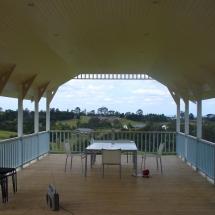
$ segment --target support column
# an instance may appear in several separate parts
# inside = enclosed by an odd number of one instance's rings
[[[180,132],[180,97],[178,94],[176,97],[177,102],[176,103],[177,108],[176,106],[176,118],[177,116],[176,123],[176,132]]]
[[[197,102],[197,138],[201,139],[202,137],[202,101],[200,98]]]
[[[46,131],[49,131],[50,129],[50,98],[49,93],[47,93],[46,104]]]
[[[39,108],[38,93],[38,89],[36,89],[35,92],[34,100],[35,102],[35,106],[34,121],[34,132],[37,133],[39,132]]]
[[[185,136],[185,163],[187,159],[187,151],[188,143],[188,139],[187,135],[189,135],[189,102],[188,98],[184,100],[185,104],[185,132],[184,130]]]
[[[179,93],[172,90],[173,89],[168,88],[169,91],[176,104],[176,132],[180,132],[180,95]]]
[[[195,82],[189,78],[184,76],[184,78],[193,94],[196,99],[197,103],[197,138],[202,138],[202,97],[201,86],[200,84]]]
[[[46,93],[46,131],[49,131],[50,129],[50,104],[53,98],[56,93],[58,88],[55,89]]]
[[[19,86],[18,99],[18,137],[22,137],[23,135],[23,106],[22,91],[22,85]]]
[[[185,102],[185,135],[189,135],[189,100],[188,100],[186,101]]]

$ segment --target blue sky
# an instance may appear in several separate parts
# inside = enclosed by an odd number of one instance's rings
[[[97,113],[98,108],[104,106],[111,110],[117,111],[121,113],[131,112],[136,113],[137,109],[142,109],[144,114],[152,113],[170,115],[176,115],[176,105],[168,90],[165,86],[154,80],[107,80],[109,81],[101,80],[89,80],[73,79],[60,87],[54,97],[50,105],[51,108],[57,108],[60,110],[72,110],[79,106],[81,110],[86,109],[87,113],[94,109]],[[17,99],[1,97],[0,107],[2,107],[3,111],[7,109],[16,110],[18,107]],[[212,99],[203,101],[203,106],[202,111],[203,115],[210,113],[214,113],[215,105],[215,99]],[[34,110],[34,103],[26,100],[23,104],[24,109]],[[190,102],[190,113],[196,114],[196,105]],[[45,99],[41,99],[39,106],[39,110],[45,110]],[[184,104],[182,99],[181,102],[181,110],[184,111]]]

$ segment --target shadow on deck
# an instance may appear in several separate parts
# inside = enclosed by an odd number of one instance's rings
[[[93,169],[88,168],[88,174],[86,178],[81,170],[81,163],[79,158],[74,158],[73,170],[67,167],[67,172],[64,173],[65,155],[56,155],[52,154],[46,156],[39,161],[27,166],[22,170],[18,171],[18,191],[15,195],[12,191],[12,186],[11,178],[9,178],[9,202],[5,204],[0,203],[0,214],[4,215],[21,214],[29,215],[40,214],[68,214],[83,215],[92,214],[101,215],[118,214],[123,215],[138,214],[142,214],[146,215],[151,214],[175,214],[191,215],[204,214],[215,214],[215,188],[212,183],[176,156],[162,156],[163,166],[163,175],[160,170],[156,170],[156,165],[155,158],[148,158],[146,165],[152,175],[151,178],[134,177],[130,176],[134,173],[133,163],[127,163],[125,154],[122,156],[122,160],[124,183],[119,178],[118,166],[113,166],[105,167],[105,178],[98,182],[99,171],[101,160],[101,156],[97,156],[97,161]],[[52,211],[46,203],[46,190],[50,182],[55,186],[59,194],[61,207],[59,211]],[[138,155],[138,172],[140,172],[141,157]]]

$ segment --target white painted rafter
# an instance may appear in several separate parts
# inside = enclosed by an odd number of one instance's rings
[[[0,94],[1,94],[7,83],[10,77],[16,66],[14,66],[7,71],[0,75]]]
[[[56,88],[52,90],[45,93],[46,96],[45,96],[48,100],[49,105],[50,104],[58,89],[59,88]]]
[[[185,76],[184,77],[185,82],[186,80],[187,85],[193,94],[193,95],[196,99],[197,100],[201,100],[201,84],[197,83],[191,79]]]
[[[200,66],[199,65],[199,70],[202,76],[209,87],[215,98],[215,74],[211,72]]]
[[[172,97],[177,105],[178,105],[180,98],[180,94],[177,92],[168,87],[167,87]]]
[[[24,82],[22,84],[22,101],[24,99],[27,93],[31,86],[37,75],[34,75],[34,76],[30,78]]]
[[[185,101],[189,100],[189,90],[186,88],[182,88],[180,84],[176,83],[174,83],[180,95],[184,102],[187,102]]]
[[[38,103],[46,90],[50,82],[48,82],[42,86],[38,88]]]

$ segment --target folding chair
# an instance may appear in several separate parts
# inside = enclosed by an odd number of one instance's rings
[[[10,168],[4,167],[0,167],[0,175],[3,175],[7,177],[12,176],[12,180],[13,188],[14,193],[17,192],[17,175],[16,168]]]

